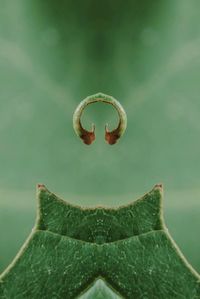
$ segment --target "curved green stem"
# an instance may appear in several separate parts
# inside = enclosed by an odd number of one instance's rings
[[[95,126],[96,125],[92,124],[92,130],[88,131],[84,129],[81,123],[81,116],[83,112],[83,111],[87,105],[97,102],[102,102],[107,104],[111,104],[117,111],[119,116],[119,123],[117,128],[112,131],[108,131],[108,125],[105,126],[105,138],[108,143],[112,145],[116,143],[119,138],[123,135],[126,129],[127,125],[127,118],[126,113],[122,106],[116,99],[111,96],[101,93],[97,93],[97,94],[89,96],[82,101],[81,102],[76,109],[73,116],[73,126],[76,133],[83,141],[84,143],[88,145],[92,143],[95,139]]]

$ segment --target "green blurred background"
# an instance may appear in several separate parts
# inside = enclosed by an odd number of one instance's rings
[[[199,237],[200,221],[200,137],[200,2],[196,0],[158,0],[152,1],[126,0],[77,1],[71,0],[49,1],[31,0],[0,0],[0,197],[0,272],[10,263],[29,234],[34,224],[36,212],[35,187],[37,183],[44,183],[48,189],[70,202],[85,205],[119,205],[130,202],[151,189],[155,183],[163,182],[165,187],[164,208],[165,220],[171,234],[184,254],[197,271],[200,271],[200,241]],[[126,134],[115,146],[109,146],[104,141],[104,123],[109,123],[111,129],[117,125],[117,112],[107,105],[97,103],[88,107],[83,116],[83,125],[89,129],[93,121],[97,126],[97,138],[94,144],[86,146],[75,135],[72,126],[72,115],[79,102],[87,96],[100,91],[113,96],[123,104],[128,116],[128,126]]]

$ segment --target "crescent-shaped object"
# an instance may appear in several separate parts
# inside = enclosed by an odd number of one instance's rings
[[[112,145],[116,143],[119,138],[123,135],[126,129],[127,125],[127,118],[126,113],[124,109],[120,103],[114,98],[111,96],[102,93],[98,93],[93,95],[89,96],[82,101],[80,103],[76,109],[73,116],[73,126],[76,133],[83,141],[85,144],[90,145],[95,139],[95,126],[96,125],[92,124],[92,130],[88,131],[84,129],[81,123],[81,116],[83,112],[84,109],[90,104],[97,102],[101,102],[112,105],[117,111],[119,116],[119,122],[117,128],[111,131],[108,130],[108,126],[106,123],[105,130],[105,140],[106,140],[108,144]]]

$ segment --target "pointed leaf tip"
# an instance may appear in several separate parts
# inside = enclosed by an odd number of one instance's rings
[[[161,183],[159,183],[155,185],[155,187],[163,189],[161,188],[163,188],[163,184]]]
[[[40,198],[42,196],[40,195],[44,193],[42,192],[48,192],[48,191],[45,185],[43,184],[37,184],[36,189],[37,198]]]
[[[45,185],[43,184],[37,184],[37,189],[46,189]]]
[[[161,183],[159,183],[155,185],[153,189],[156,190],[160,190],[160,192],[163,192],[163,184]]]

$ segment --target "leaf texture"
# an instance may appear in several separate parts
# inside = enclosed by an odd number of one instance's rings
[[[115,208],[98,207],[94,208],[84,208],[72,205],[60,199],[55,195],[47,190],[43,184],[38,186],[38,215],[35,227],[28,239],[12,263],[0,277],[0,299],[49,298],[80,298],[84,299],[97,298],[129,298],[145,299],[179,298],[196,299],[200,298],[200,280],[199,276],[188,263],[170,236],[164,223],[162,213],[162,185],[157,185],[148,193],[141,198],[128,205]]]

